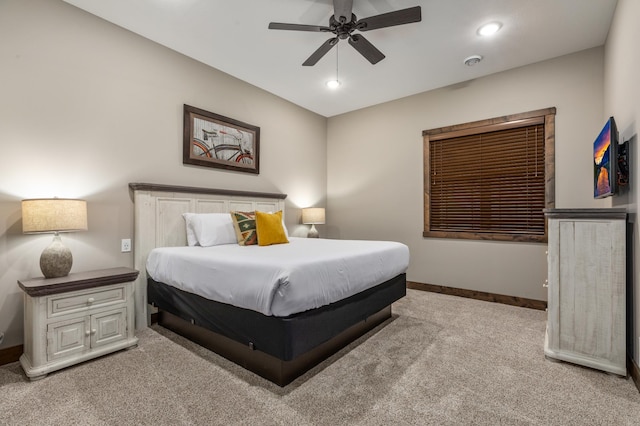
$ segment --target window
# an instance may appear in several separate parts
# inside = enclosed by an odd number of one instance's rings
[[[546,224],[543,209],[554,207],[554,174],[555,108],[540,110],[447,127],[423,131],[424,145],[424,237],[430,237],[543,242],[547,241]]]

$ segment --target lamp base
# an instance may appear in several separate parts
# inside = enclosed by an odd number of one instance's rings
[[[40,268],[45,278],[54,278],[67,276],[71,269],[73,260],[71,252],[67,247],[62,244],[60,236],[56,233],[51,244],[42,253],[40,259]]]
[[[308,233],[307,238],[319,238],[319,234],[313,223]]]

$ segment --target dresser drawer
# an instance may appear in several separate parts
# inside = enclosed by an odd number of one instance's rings
[[[47,310],[48,317],[57,317],[57,316],[86,311],[90,309],[107,306],[124,302],[126,297],[124,285],[120,285],[88,290],[78,292],[62,294],[48,297]]]

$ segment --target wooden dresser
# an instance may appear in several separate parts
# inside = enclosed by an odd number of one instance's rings
[[[544,352],[547,357],[582,365],[620,375],[626,376],[626,242],[627,214],[624,209],[549,209],[544,211],[548,219],[548,321]]]
[[[37,278],[26,280],[19,280],[18,284],[24,292],[24,353],[20,358],[20,362],[27,376],[32,380],[43,378],[50,372],[109,353],[136,345],[138,340],[134,335],[134,322],[133,283],[138,275],[138,271],[130,268],[113,268],[72,274],[59,278]]]

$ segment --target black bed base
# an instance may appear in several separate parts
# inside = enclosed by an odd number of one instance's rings
[[[284,361],[260,351],[252,349],[219,334],[193,324],[167,312],[159,311],[158,324],[210,350],[244,368],[282,387],[287,385],[300,376],[372,329],[383,323],[391,317],[391,305],[387,307],[372,315],[365,320],[354,325],[333,338],[300,356],[290,361]]]
[[[348,344],[384,322],[391,317],[391,304],[406,295],[406,274],[400,274],[390,280],[341,301],[320,308],[286,317],[275,317],[209,300],[201,297],[149,279],[148,284],[148,301],[159,309],[159,324],[213,351],[247,369],[281,386],[285,386],[296,378]]]

